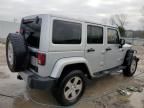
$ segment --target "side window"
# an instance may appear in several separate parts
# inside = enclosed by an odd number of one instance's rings
[[[87,28],[87,43],[90,44],[102,44],[103,42],[103,27],[96,26],[88,25]]]
[[[55,44],[80,44],[81,42],[82,26],[82,24],[78,23],[65,21],[59,20],[54,20],[53,23],[53,33],[52,42]]]
[[[118,44],[119,37],[118,34],[117,30],[113,29],[109,29],[107,30],[108,44]]]

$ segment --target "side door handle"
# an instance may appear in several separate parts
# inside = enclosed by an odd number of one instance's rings
[[[105,51],[108,51],[113,50],[109,47],[105,49],[107,50]]]
[[[87,52],[94,52],[96,50],[92,48],[89,49],[87,49]]]

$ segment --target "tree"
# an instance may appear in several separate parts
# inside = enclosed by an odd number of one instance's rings
[[[127,16],[124,14],[118,14],[120,15],[115,15],[110,18],[110,23],[113,25],[117,26],[120,32],[121,36],[125,36],[125,26],[127,22],[126,19],[127,21]]]

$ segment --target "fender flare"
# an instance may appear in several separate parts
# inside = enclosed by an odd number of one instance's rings
[[[88,64],[87,60],[85,58],[81,57],[72,57],[70,58],[65,58],[58,60],[54,66],[54,67],[50,76],[51,77],[55,78],[59,78],[65,66],[78,63],[85,63],[90,73],[91,73],[90,66]]]
[[[125,66],[130,66],[132,61],[132,58],[136,55],[134,54],[138,52],[137,51],[132,49],[128,49],[130,50],[127,50],[123,64]],[[138,63],[139,60],[140,59],[136,57]]]

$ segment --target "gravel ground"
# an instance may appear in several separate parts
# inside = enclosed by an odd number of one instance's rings
[[[125,88],[130,85],[144,88],[144,73],[143,75],[144,69],[144,47],[142,46],[134,46],[134,48],[138,50],[138,54],[137,55],[140,59],[137,71],[134,77],[129,78],[123,77],[124,76],[120,73],[115,73],[90,81],[88,81],[88,85],[85,92],[83,97],[82,98],[78,103],[73,106],[70,106],[70,108],[144,108],[144,92],[134,92],[129,96],[123,96],[121,95],[116,91],[120,88]],[[49,91],[32,90],[27,88],[24,81],[21,81],[16,79],[17,73],[11,73],[8,68],[6,63],[5,54],[5,46],[4,44],[0,44],[0,108],[56,108],[60,107],[55,100]]]

